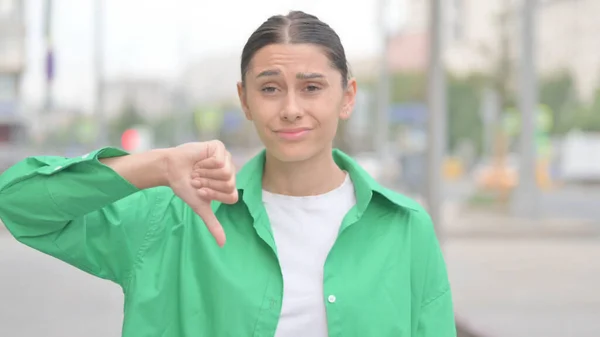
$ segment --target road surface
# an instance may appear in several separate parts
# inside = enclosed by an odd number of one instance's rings
[[[0,228],[0,336],[29,337],[102,337],[121,336],[122,308],[122,293],[120,287],[106,281],[98,279],[16,242],[5,229]]]
[[[455,306],[457,313],[470,327],[488,337],[600,337],[600,241],[596,239],[478,239],[447,240],[444,247],[454,294]]]
[[[471,238],[446,240],[444,248],[459,318],[486,337],[563,337],[567,336],[588,337],[600,337],[600,241],[592,239],[509,239]],[[0,336],[39,337],[101,337],[120,336],[122,317],[122,294],[120,288],[107,281],[97,279],[18,243],[4,230],[0,230]]]

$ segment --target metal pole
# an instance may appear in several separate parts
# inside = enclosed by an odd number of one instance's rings
[[[375,131],[376,143],[376,148],[382,164],[388,161],[387,155],[388,153],[387,148],[389,137],[389,117],[388,119],[389,102],[390,80],[388,62],[388,50],[389,36],[386,17],[387,11],[388,0],[378,0],[379,8],[378,12],[379,16],[380,30],[382,44],[380,58],[380,70],[377,97],[378,101],[377,107],[378,107],[377,127]]]
[[[96,82],[95,91],[95,114],[98,131],[96,142],[96,147],[102,147],[108,145],[106,121],[105,119],[103,99],[104,99],[104,81],[103,74],[104,60],[103,21],[104,15],[103,0],[95,0],[94,19],[95,17],[95,36],[94,40],[95,44],[95,78]]]
[[[535,114],[538,102],[537,91],[535,52],[535,24],[536,0],[523,0],[521,10],[521,48],[519,106],[521,113],[521,121],[519,182],[515,192],[515,197],[512,201],[512,212],[518,216],[534,218],[538,215],[538,194],[536,180],[536,164],[535,131],[536,127]]]
[[[439,238],[442,225],[442,205],[443,199],[442,194],[443,190],[442,169],[445,151],[446,139],[446,98],[445,69],[442,59],[442,50],[443,44],[442,37],[443,17],[442,4],[443,0],[430,0],[429,33],[429,59],[428,82],[428,146],[427,153],[428,173],[426,198],[429,212]]]
[[[44,32],[46,47],[45,69],[46,73],[45,103],[45,110],[49,112],[52,108],[52,85],[54,74],[54,55],[52,35],[52,18],[53,0],[46,0],[45,17],[45,23]]]
[[[497,132],[497,127],[500,108],[498,93],[492,88],[486,88],[484,91],[483,100],[481,110],[481,116],[484,126],[484,155],[489,158],[493,157],[494,153],[494,144]]]

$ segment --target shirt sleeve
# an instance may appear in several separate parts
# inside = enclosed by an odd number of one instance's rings
[[[418,216],[420,231],[420,240],[424,249],[421,251],[425,257],[423,261],[425,268],[422,281],[422,289],[423,289],[417,325],[416,337],[456,337],[457,335],[453,304],[449,280],[443,254],[434,230],[433,224],[429,215],[424,210]]]
[[[143,245],[150,226],[157,221],[166,201],[164,188],[156,188],[140,191],[110,168],[100,162],[101,158],[122,156],[128,153],[114,148],[105,148],[77,158],[49,157],[30,157],[18,163],[0,175],[0,219],[15,238],[24,244],[61,260],[96,276],[113,281],[125,287],[139,252]]]

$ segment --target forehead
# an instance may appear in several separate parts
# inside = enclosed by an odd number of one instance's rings
[[[249,72],[256,75],[267,70],[288,70],[292,72],[317,72],[326,75],[335,71],[329,59],[321,47],[309,44],[273,44],[259,49],[252,59],[249,69]]]

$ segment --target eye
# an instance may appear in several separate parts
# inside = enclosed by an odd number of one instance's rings
[[[309,92],[315,92],[320,90],[322,89],[318,86],[314,85],[308,85],[305,90]]]
[[[261,91],[265,93],[272,93],[276,92],[277,89],[275,87],[271,86],[268,86],[261,89]]]

